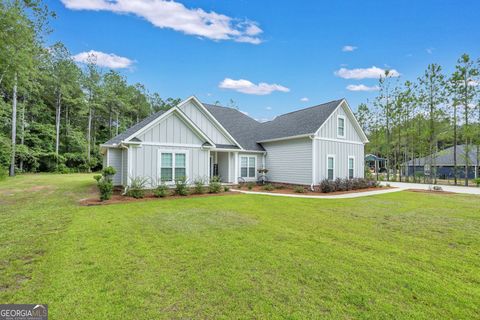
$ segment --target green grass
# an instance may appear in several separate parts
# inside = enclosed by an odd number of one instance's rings
[[[49,303],[50,319],[90,319],[223,318],[302,319],[306,318],[425,319],[441,318],[462,319],[478,318],[480,311],[480,198],[475,196],[430,194],[403,192],[354,199],[334,200],[300,199],[241,195],[150,201],[94,207],[79,207],[77,201],[91,193],[95,183],[91,175],[26,175],[0,182],[0,303]]]

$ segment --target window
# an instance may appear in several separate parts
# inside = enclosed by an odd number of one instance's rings
[[[328,180],[333,180],[334,178],[334,172],[335,160],[334,156],[327,156],[327,176]]]
[[[348,160],[348,175],[349,179],[353,179],[354,177],[354,157],[349,157]]]
[[[184,152],[174,153],[176,152],[161,152],[160,176],[162,182],[170,182],[187,176],[187,154]]]
[[[256,157],[254,156],[241,156],[240,159],[240,174],[242,178],[255,178],[256,176]]]
[[[345,118],[342,116],[338,116],[337,121],[337,136],[342,138],[345,137]]]

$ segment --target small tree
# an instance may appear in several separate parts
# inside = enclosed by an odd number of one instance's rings
[[[98,185],[100,195],[100,199],[101,201],[108,200],[110,199],[113,193],[113,187],[112,176],[116,173],[116,169],[110,166],[105,168],[104,168],[101,175],[97,175],[93,177],[97,182],[97,187]]]

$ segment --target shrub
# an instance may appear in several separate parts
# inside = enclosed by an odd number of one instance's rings
[[[204,184],[203,180],[199,179],[200,180],[195,180],[194,183],[193,193],[196,194],[203,194],[205,190],[204,189]]]
[[[217,193],[221,192],[222,188],[221,181],[220,183],[220,178],[216,176],[215,176],[211,178],[209,185],[209,193]]]
[[[108,167],[103,170],[101,175],[95,175],[94,178],[97,182],[97,186],[99,190],[100,196],[100,200],[102,201],[110,199],[113,193],[113,186],[112,177],[116,172],[115,168],[111,167]]]
[[[7,169],[5,168],[1,165],[0,166],[0,181],[5,180],[7,176]]]
[[[255,183],[253,182],[248,182],[247,185],[248,190],[252,190],[255,185]]]
[[[480,178],[476,178],[475,180],[474,178],[474,182],[478,188],[479,186],[480,188]],[[1,177],[0,175],[0,179],[1,181]]]
[[[155,197],[164,197],[168,196],[169,190],[168,186],[164,183],[160,183],[155,189],[153,193]]]
[[[271,184],[267,184],[263,186],[263,190],[267,191],[271,191],[275,190],[275,187]]]
[[[183,196],[187,196],[189,192],[188,193],[187,181],[185,177],[181,177],[181,178],[175,180],[175,184],[174,193],[177,195]]]
[[[128,187],[126,195],[137,199],[142,198],[144,198],[145,194],[145,187],[148,181],[148,179],[144,177],[133,177],[135,178],[131,178],[130,186]]]
[[[294,192],[297,193],[303,193],[305,192],[305,188],[301,186],[295,186],[293,189]]]
[[[230,190],[230,188],[228,186],[224,186],[224,192],[229,192]]]
[[[327,193],[336,191],[335,184],[336,183],[332,181],[327,179],[325,179],[321,181],[320,186],[320,191],[324,193]]]

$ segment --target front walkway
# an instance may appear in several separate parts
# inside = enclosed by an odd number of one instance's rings
[[[455,186],[445,185],[439,185],[443,191],[466,194],[480,195],[480,188],[476,187]],[[389,184],[390,186],[399,188],[408,189],[412,189],[429,190],[434,186],[431,184],[409,183],[401,182],[390,182],[384,181],[380,184],[385,185]]]
[[[231,189],[234,191],[246,194],[265,195],[273,196],[290,197],[299,198],[322,199],[340,199],[355,198],[382,194],[402,191],[408,188],[403,188],[399,187],[399,188],[388,189],[371,191],[359,192],[341,194],[333,195],[323,195],[319,193],[319,195],[313,195],[291,194],[274,193],[264,192],[248,191],[236,189]]]

